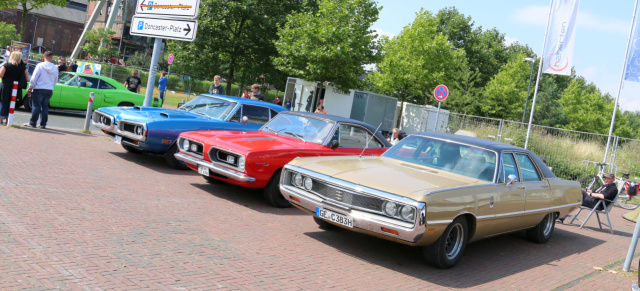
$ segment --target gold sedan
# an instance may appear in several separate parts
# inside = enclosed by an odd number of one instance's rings
[[[435,267],[450,268],[459,260],[468,242],[519,230],[526,230],[528,238],[539,243],[546,243],[552,235],[557,217],[566,215],[581,204],[580,183],[557,178],[537,155],[525,149],[501,143],[470,137],[439,133],[418,133],[405,138],[380,157],[319,157],[295,159],[285,166],[280,183],[282,195],[295,206],[313,215],[318,225],[324,229],[336,226],[413,246],[422,246],[425,260]]]

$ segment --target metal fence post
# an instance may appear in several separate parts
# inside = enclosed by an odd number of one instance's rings
[[[500,121],[498,131],[497,140],[495,141],[501,142],[502,140],[502,136],[504,123],[504,119],[500,119]]]
[[[91,92],[89,97],[86,115],[84,129],[86,131],[90,130],[89,129],[90,123],[92,115],[92,111],[95,93],[93,92]]]

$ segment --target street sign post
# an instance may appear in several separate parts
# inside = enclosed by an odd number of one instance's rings
[[[137,0],[136,15],[157,16],[173,17],[178,18],[196,18],[198,14],[200,0]]]
[[[449,92],[448,88],[444,85],[438,85],[434,90],[434,97],[439,101],[437,114],[436,117],[436,127],[438,127],[438,124],[441,123],[439,119],[441,104],[448,96]]]
[[[197,20],[177,19],[164,19],[133,15],[131,25],[130,34],[133,35],[170,39],[186,41],[192,41],[195,39],[198,22]]]

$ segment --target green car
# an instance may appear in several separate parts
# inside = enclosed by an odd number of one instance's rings
[[[144,95],[131,92],[121,84],[115,80],[104,76],[85,74],[73,72],[60,72],[58,83],[55,86],[50,102],[50,107],[55,108],[73,109],[86,110],[89,98],[91,92],[95,92],[94,97],[93,109],[104,107],[119,106],[126,106],[143,105]],[[16,109],[23,105],[26,110],[31,110],[30,97],[26,96],[26,90],[23,90],[23,100],[16,101]],[[157,105],[155,100],[153,106]]]

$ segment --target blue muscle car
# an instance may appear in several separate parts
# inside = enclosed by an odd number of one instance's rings
[[[167,162],[172,167],[186,169],[184,163],[175,159],[174,155],[178,150],[175,142],[181,132],[200,130],[215,130],[256,131],[265,123],[282,111],[286,110],[284,107],[267,102],[242,98],[220,95],[204,94],[197,97],[175,110],[171,109],[138,106],[130,107],[106,107],[94,111],[92,117],[92,124],[107,134],[113,136],[116,143],[121,144],[123,148],[129,152],[136,153],[146,152],[164,155]]]

